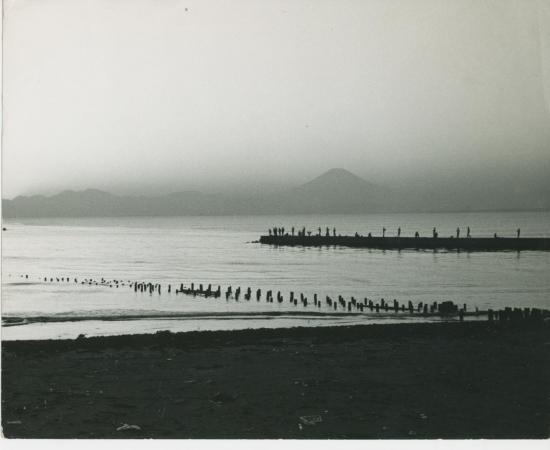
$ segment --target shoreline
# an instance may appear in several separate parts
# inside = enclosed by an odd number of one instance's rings
[[[546,323],[449,322],[435,323],[397,324],[196,332],[96,337],[71,340],[9,341],[2,342],[2,424],[5,437],[46,438],[327,438],[349,439],[486,438],[548,438],[550,413],[548,392],[550,324]],[[140,427],[120,429],[125,424]]]

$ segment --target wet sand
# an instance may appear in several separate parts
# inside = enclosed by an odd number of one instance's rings
[[[550,325],[465,323],[378,325],[346,327],[254,330],[105,337],[60,341],[15,341],[2,343],[2,424],[5,437],[50,438],[343,438],[548,438],[550,431]],[[116,431],[123,423],[140,427]]]

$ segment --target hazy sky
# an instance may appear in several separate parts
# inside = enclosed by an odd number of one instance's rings
[[[192,188],[211,190],[252,183],[256,186],[300,183],[332,167],[343,167],[379,183],[451,172],[459,174],[474,170],[514,170],[519,167],[540,167],[540,162],[550,160],[550,3],[546,0],[263,0],[6,0],[4,8],[4,73],[3,196],[93,187],[119,192],[167,191]]]

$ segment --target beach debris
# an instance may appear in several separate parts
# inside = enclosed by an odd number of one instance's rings
[[[117,432],[119,431],[138,430],[142,430],[140,429],[142,428],[137,425],[132,425],[124,423],[124,424],[117,428],[116,430]]]
[[[319,415],[309,415],[305,416],[300,416],[299,418],[302,424],[312,426],[322,422],[322,417]]]

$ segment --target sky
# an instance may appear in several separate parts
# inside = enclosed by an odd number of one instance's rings
[[[157,193],[191,189],[208,191],[240,189],[265,190],[303,183],[333,167],[342,167],[381,185],[467,179],[476,173],[482,179],[500,174],[528,179],[543,177],[550,166],[550,3],[545,0],[162,0],[8,0],[4,2],[2,198],[72,189],[98,188],[117,193]]]

